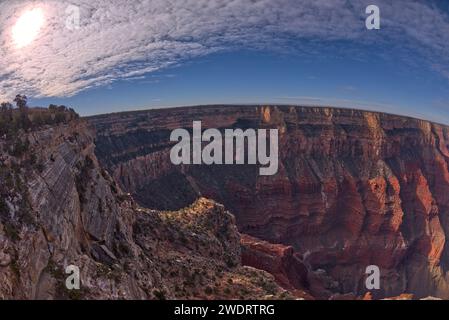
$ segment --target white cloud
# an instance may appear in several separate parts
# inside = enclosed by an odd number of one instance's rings
[[[348,40],[367,45],[379,44],[403,47],[404,53],[400,58],[414,61],[417,53],[428,65],[442,74],[449,74],[449,16],[435,6],[423,1],[398,0],[394,1],[380,0],[375,1],[381,9],[382,29],[374,32],[365,30],[365,7],[373,1],[347,0],[227,0],[139,0],[127,1],[119,0],[23,1],[9,0],[0,2],[0,100],[21,92],[37,96],[69,96],[88,88],[110,84],[118,79],[134,78],[192,58],[223,50],[242,48],[262,49],[300,52],[307,49],[309,53],[323,46],[338,50],[334,40]],[[17,50],[11,37],[13,26],[23,11],[39,6],[45,14],[45,24],[38,38],[29,46]],[[81,25],[79,29],[71,30],[65,27],[66,9],[68,5],[78,5],[81,10]],[[302,47],[301,39],[313,40],[306,47]],[[357,51],[345,53],[357,55]]]

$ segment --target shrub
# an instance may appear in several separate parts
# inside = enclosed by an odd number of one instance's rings
[[[153,294],[158,300],[166,300],[165,293],[161,290],[155,290],[154,289]]]
[[[0,217],[7,217],[9,213],[9,209],[7,205],[6,201],[0,194]]]
[[[35,129],[45,125],[49,125],[61,123],[67,123],[74,119],[78,119],[79,115],[71,108],[63,106],[50,105],[48,109],[42,108],[29,108],[27,105],[27,100],[26,96],[17,95],[15,101],[18,108],[14,108],[12,104],[7,102],[0,103],[0,136],[5,134],[9,135],[17,133],[20,130],[24,130]]]
[[[213,293],[213,289],[209,286],[208,285],[205,289],[205,292],[207,295],[211,295]]]

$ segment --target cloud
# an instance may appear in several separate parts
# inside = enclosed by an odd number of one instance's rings
[[[360,54],[358,50],[345,45],[347,41],[383,52],[386,47],[396,48],[402,54],[396,58],[419,64],[424,63],[449,79],[449,16],[432,2],[401,0],[392,1],[380,0],[374,1],[381,9],[381,31],[367,31],[364,23],[366,6],[373,1],[347,0],[228,0],[135,0],[131,1],[113,0],[28,1],[11,0],[0,2],[0,100],[21,92],[37,97],[52,96],[70,96],[92,87],[109,85],[117,80],[138,77],[198,57],[221,51],[244,48],[308,54],[321,54],[324,48],[337,54],[351,55],[355,57]],[[28,47],[17,49],[12,38],[12,28],[22,13],[35,7],[41,7],[45,15],[45,24],[38,38]],[[66,27],[66,9],[70,4],[80,7],[80,29],[71,30]]]

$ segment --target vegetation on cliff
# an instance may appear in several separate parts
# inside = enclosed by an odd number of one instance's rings
[[[15,134],[21,130],[27,130],[40,128],[44,125],[53,125],[63,123],[67,123],[72,120],[79,118],[79,115],[71,108],[62,105],[58,106],[52,104],[47,108],[31,108],[27,106],[28,100],[25,95],[17,95],[14,101],[16,106],[15,108],[11,102],[2,102],[0,105],[0,135],[8,135]]]

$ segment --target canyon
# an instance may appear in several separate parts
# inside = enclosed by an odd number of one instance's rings
[[[45,120],[0,136],[0,299],[346,299],[419,299],[429,297],[449,299],[449,253],[446,241],[449,230],[449,132],[447,126],[402,116],[351,109],[292,106],[245,106],[217,105],[117,113],[79,119],[69,110],[59,110],[59,117],[47,117],[56,110],[32,110],[43,114]],[[270,176],[260,175],[260,164],[208,165],[174,165],[170,160],[170,152],[176,142],[169,140],[172,131],[181,128],[191,132],[194,121],[201,121],[203,129],[277,130],[279,137],[278,173]],[[67,265],[76,265],[81,271],[81,290],[69,291],[64,285]],[[369,264],[379,266],[381,273],[380,290],[369,290],[365,288],[366,268]]]
[[[294,298],[288,291],[280,287],[269,273],[241,264],[240,235],[237,230],[234,217],[220,204],[201,197],[179,211],[158,211],[139,206],[130,195],[123,191],[106,170],[101,167],[95,154],[94,135],[85,120],[73,118],[69,111],[60,111],[63,120],[22,130],[11,130],[0,138],[0,299],[70,299],[74,300],[105,299],[283,299]],[[70,290],[65,286],[66,268],[69,264],[80,268],[81,290]],[[29,110],[34,113],[43,110]],[[49,115],[54,111],[44,111]]]
[[[99,161],[123,190],[131,195],[140,206],[157,210],[179,210],[203,197],[220,203],[235,216],[241,239],[243,264],[270,272],[279,285],[304,297],[328,299],[361,297],[367,294],[375,299],[410,294],[416,299],[431,296],[449,299],[449,253],[445,238],[449,231],[449,171],[448,130],[446,126],[408,117],[359,110],[316,107],[286,106],[209,106],[128,112],[91,117],[87,120],[95,129],[95,153]],[[170,160],[170,133],[177,128],[192,130],[192,121],[202,121],[203,129],[277,129],[279,133],[279,170],[275,176],[259,176],[257,165],[188,165],[174,166]],[[381,289],[368,292],[365,286],[365,267],[376,264],[381,269]]]

